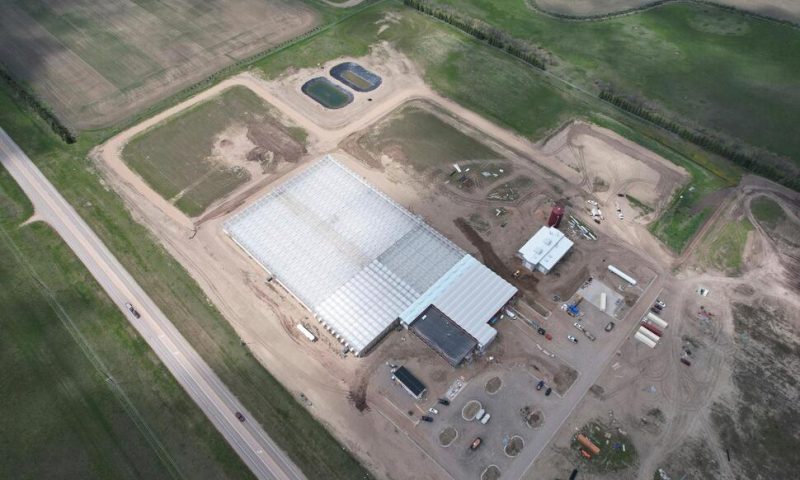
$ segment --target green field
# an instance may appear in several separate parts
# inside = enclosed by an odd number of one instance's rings
[[[33,212],[29,203],[7,172],[0,167],[0,286],[0,327],[4,341],[0,342],[0,383],[3,392],[0,396],[0,478],[112,478],[116,479],[159,478],[252,478],[249,471],[175,380],[63,242],[48,226],[38,223],[19,228],[19,224]]]
[[[751,210],[756,219],[760,222],[766,224],[766,227],[773,228],[787,219],[786,214],[781,206],[771,198],[761,196],[751,201]]]
[[[275,156],[291,161],[296,161],[304,148],[293,136],[297,134],[284,126],[270,114],[270,106],[245,87],[233,87],[217,97],[199,104],[160,124],[133,139],[123,150],[123,160],[156,191],[190,216],[199,215],[212,203],[250,179],[250,174],[239,165],[232,165],[212,156],[215,138],[226,129],[235,125],[247,126],[249,140],[259,142],[252,134],[253,130],[267,125],[270,129],[270,134],[262,146],[274,152]]]
[[[451,124],[445,121],[432,111],[436,108],[425,103],[407,105],[370,129],[366,134],[359,139],[359,144],[378,160],[382,154],[389,154],[397,161],[401,161],[410,165],[419,172],[436,171],[442,170],[450,172],[454,163],[477,160],[501,159],[501,155],[489,147],[463,132]]]
[[[715,226],[705,237],[699,248],[701,261],[709,266],[733,276],[740,274],[743,264],[743,255],[748,235],[754,228],[746,218],[742,220],[718,222]]]
[[[279,382],[266,371],[242,344],[231,326],[209,302],[197,284],[153,238],[145,228],[133,220],[118,196],[104,186],[87,155],[90,149],[104,140],[112,132],[96,132],[83,134],[76,145],[65,146],[41,120],[19,107],[5,85],[0,84],[0,124],[32,159],[48,178],[75,208],[203,358],[277,443],[310,478],[342,479],[369,478],[369,474],[282,386]],[[179,432],[177,444],[189,435],[188,430]],[[132,388],[131,395],[146,388]],[[206,465],[198,459],[197,466]],[[178,414],[165,409],[171,416]]]
[[[610,86],[625,95],[646,100],[692,124],[711,129],[787,157],[800,165],[800,135],[795,131],[800,115],[800,89],[796,86],[800,73],[800,32],[791,26],[760,19],[714,7],[687,3],[670,4],[639,13],[601,21],[579,22],[560,20],[537,13],[528,7],[525,0],[435,0],[439,4],[451,5],[459,13],[486,21],[515,37],[529,41],[550,51],[557,57],[556,64],[547,68],[556,75],[593,92],[598,92],[600,86]]]

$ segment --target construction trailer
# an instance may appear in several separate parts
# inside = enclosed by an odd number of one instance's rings
[[[634,336],[635,339],[646,345],[651,348],[653,348],[656,346],[657,342],[654,341],[637,331],[637,332]]]
[[[521,259],[524,267],[531,271],[538,271],[546,274],[550,272],[563,257],[567,254],[574,244],[574,243],[555,227],[543,226],[518,250],[516,256]]]
[[[658,342],[659,338],[660,337],[648,329],[647,330],[643,324],[638,330],[637,332],[643,335],[651,340],[655,342]]]
[[[647,320],[651,322],[657,326],[663,329],[669,328],[668,327],[668,323],[653,313],[652,312],[648,312],[647,317],[646,315]]]
[[[632,277],[616,267],[612,265],[608,265],[608,270],[615,274],[624,280],[628,283],[633,286],[637,285],[637,281]]]

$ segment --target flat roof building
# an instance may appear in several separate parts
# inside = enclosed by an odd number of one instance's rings
[[[554,227],[543,226],[540,230],[519,249],[517,255],[522,261],[525,268],[532,271],[536,270],[546,274],[550,272],[555,266],[567,253],[570,250],[574,243],[564,235],[561,231]]]
[[[432,304],[475,340],[477,348],[485,348],[497,334],[487,323],[516,293],[516,289],[411,213],[365,182],[330,156],[326,156],[228,220],[224,227],[227,234],[307,308],[337,339],[357,355],[365,353],[399,321],[408,326],[415,322],[423,311]]]
[[[408,370],[402,366],[392,370],[392,379],[398,382],[407,392],[418,400],[422,398],[426,391],[425,385],[415,376]]]

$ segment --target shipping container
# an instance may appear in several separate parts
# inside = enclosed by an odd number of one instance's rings
[[[641,342],[651,348],[653,348],[656,346],[656,342],[655,342],[651,340],[647,337],[637,332],[634,336],[635,339]]]
[[[653,312],[649,312],[647,315],[647,319],[655,325],[659,327],[660,328],[665,329],[668,327],[668,323],[663,320],[655,314]]]
[[[655,342],[658,342],[659,338],[655,333],[650,331],[651,330],[646,329],[644,325],[641,325],[637,332],[645,336],[651,340]]]
[[[648,322],[642,322],[641,325],[643,327],[654,334],[655,335],[660,338],[662,335],[663,337],[663,331],[654,325]]]

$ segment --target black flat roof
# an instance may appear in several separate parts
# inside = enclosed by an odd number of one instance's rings
[[[423,311],[411,325],[411,330],[433,349],[449,362],[453,366],[459,365],[476,347],[479,342],[435,306],[431,305]]]
[[[394,371],[393,374],[397,380],[401,382],[413,395],[419,397],[424,393],[426,389],[425,385],[405,368],[401,366]]]

